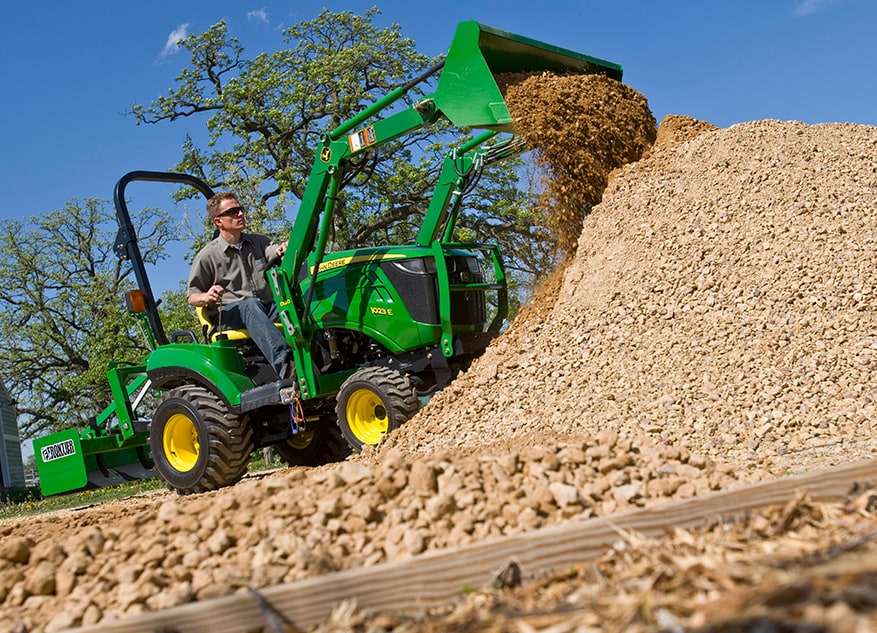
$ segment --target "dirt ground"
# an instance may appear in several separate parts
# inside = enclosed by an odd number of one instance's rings
[[[282,469],[219,491],[183,498],[164,491],[71,512],[0,522],[0,632],[56,631],[347,569],[666,502],[875,456],[875,369],[877,365],[877,307],[872,263],[877,237],[877,128],[859,125],[756,121],[721,129],[681,115],[666,118],[636,156],[608,169],[604,190],[581,220],[575,251],[483,357],[379,448],[332,467]],[[674,632],[856,632],[877,630],[877,520],[874,497],[864,483],[841,502],[817,505],[805,497],[729,522],[708,519],[699,530],[677,530],[658,540],[626,534],[594,562],[501,590],[487,587],[429,614],[378,614],[343,608],[319,631]],[[649,113],[631,96],[632,139],[648,128]],[[569,84],[557,82],[557,105],[572,103]],[[567,124],[584,126],[568,109]]]

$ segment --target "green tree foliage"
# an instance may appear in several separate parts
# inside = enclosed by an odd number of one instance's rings
[[[223,21],[180,42],[191,55],[189,65],[178,75],[176,86],[149,105],[136,105],[132,111],[138,123],[156,124],[196,116],[205,117],[209,138],[204,148],[188,137],[183,147],[184,156],[177,169],[200,176],[216,188],[233,188],[251,207],[250,227],[283,238],[288,228],[286,218],[303,194],[321,136],[431,66],[436,61],[416,52],[414,41],[404,37],[398,25],[380,29],[372,21],[379,12],[373,8],[362,15],[324,10],[318,16],[283,31],[287,48],[249,58]],[[461,132],[439,124],[416,131],[365,156],[348,171],[334,219],[330,249],[409,242],[428,206],[442,157]],[[513,276],[528,286],[554,265],[554,241],[526,188],[518,188],[519,160],[488,167],[477,191],[470,195],[459,224],[462,237],[500,242]],[[205,223],[205,234],[194,241],[197,249],[213,228]]]
[[[112,401],[106,377],[107,362],[116,361],[142,362],[147,345],[131,316],[124,310],[124,291],[134,285],[130,266],[112,251],[118,224],[106,200],[90,199],[69,202],[64,209],[24,221],[12,220],[0,237],[0,248],[4,254],[0,264],[0,372],[18,408],[21,437],[28,438],[64,428],[81,427]],[[162,256],[167,242],[174,237],[167,214],[147,208],[134,216],[144,260],[153,263]]]

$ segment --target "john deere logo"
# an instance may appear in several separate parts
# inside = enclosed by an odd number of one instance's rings
[[[327,163],[331,160],[332,152],[331,147],[323,147],[320,152],[320,157],[322,161]]]

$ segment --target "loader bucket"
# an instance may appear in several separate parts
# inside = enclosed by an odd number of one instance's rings
[[[502,74],[550,71],[555,73],[602,74],[620,81],[622,77],[622,69],[620,65],[486,26],[473,20],[459,23],[450,48],[433,98],[438,109],[456,126],[493,129],[504,131],[512,131],[512,120],[495,77]]]

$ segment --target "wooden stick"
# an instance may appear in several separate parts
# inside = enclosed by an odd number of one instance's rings
[[[606,517],[565,523],[531,532],[428,553],[409,559],[338,572],[259,590],[256,596],[252,592],[187,604],[161,611],[77,629],[80,633],[139,633],[168,627],[179,633],[231,633],[263,626],[265,622],[259,596],[296,627],[308,628],[326,620],[335,606],[347,600],[355,600],[357,608],[393,611],[419,611],[444,605],[462,597],[466,587],[485,587],[494,573],[515,560],[527,578],[579,564],[601,555],[627,531],[634,531],[647,537],[660,537],[672,528],[700,525],[710,518],[726,518],[764,506],[785,503],[803,491],[816,501],[843,498],[854,482],[877,481],[877,459],[856,463],[746,486]]]

